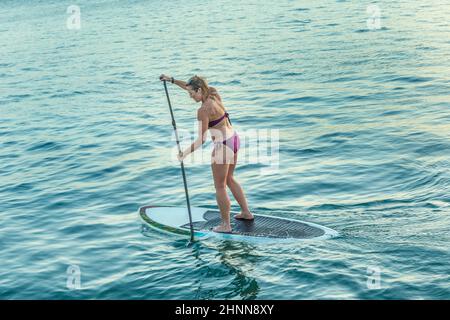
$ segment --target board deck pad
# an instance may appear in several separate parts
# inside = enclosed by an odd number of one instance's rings
[[[297,221],[281,219],[273,217],[254,215],[255,219],[251,221],[247,220],[238,220],[232,217],[231,218],[232,234],[248,236],[272,238],[288,238],[307,239],[319,237],[324,235],[325,231],[319,228]],[[208,210],[203,215],[203,219],[206,221],[199,221],[193,222],[193,226],[194,230],[209,230],[221,223],[220,211]],[[188,223],[181,226],[183,228],[190,229],[190,224]]]

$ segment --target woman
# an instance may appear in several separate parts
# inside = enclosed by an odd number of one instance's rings
[[[214,146],[212,154],[211,166],[214,180],[214,184],[216,191],[216,199],[220,210],[222,222],[221,224],[213,228],[213,231],[227,233],[231,232],[230,217],[230,200],[227,193],[226,186],[230,189],[234,197],[241,207],[241,213],[234,216],[236,219],[249,220],[253,220],[254,218],[248,207],[246,199],[243,190],[238,182],[234,179],[233,175],[236,164],[240,142],[238,134],[232,127],[229,116],[224,107],[220,96],[215,88],[208,86],[207,82],[204,78],[197,76],[192,77],[188,82],[176,80],[172,77],[163,74],[159,77],[161,81],[167,81],[172,83],[187,91],[192,99],[196,102],[201,102],[201,106],[197,111],[197,119],[199,122],[199,136],[191,146],[177,156],[181,162],[188,154],[193,152],[205,142],[208,128],[209,129]]]

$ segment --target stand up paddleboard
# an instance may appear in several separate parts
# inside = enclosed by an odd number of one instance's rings
[[[194,236],[201,239],[213,237],[230,240],[261,242],[297,241],[320,240],[327,239],[338,236],[338,232],[326,227],[312,223],[292,219],[282,218],[258,214],[254,214],[255,219],[251,221],[234,219],[233,215],[238,213],[231,212],[231,219],[232,233],[219,233],[212,231],[212,227],[219,225],[221,220],[219,211],[206,208],[196,207],[191,207]],[[190,236],[190,227],[187,207],[144,206],[139,209],[140,216],[147,225],[161,231],[186,236]]]

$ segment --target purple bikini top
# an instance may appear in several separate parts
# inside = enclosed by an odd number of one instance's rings
[[[225,114],[218,119],[214,120],[209,122],[208,127],[209,128],[213,127],[214,126],[220,122],[226,117],[227,117],[230,122],[231,125],[231,122],[229,118],[229,115],[226,111]]]

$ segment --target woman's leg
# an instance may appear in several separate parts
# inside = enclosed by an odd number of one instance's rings
[[[241,208],[241,213],[235,216],[235,218],[248,219],[253,219],[253,216],[249,210],[246,198],[243,190],[239,183],[235,180],[233,174],[237,163],[238,151],[234,155],[234,159],[233,163],[229,165],[228,173],[227,178],[227,185],[231,191],[234,197],[240,206]]]
[[[226,183],[228,171],[230,165],[226,162],[220,161],[220,156],[218,158],[216,154],[223,152],[222,147],[216,147],[213,152],[213,160],[211,164],[214,181],[214,185],[216,190],[216,198],[219,208],[221,215],[222,220],[222,224],[212,229],[217,232],[231,232],[230,217],[230,209],[231,205],[229,197],[227,193],[226,187]]]

